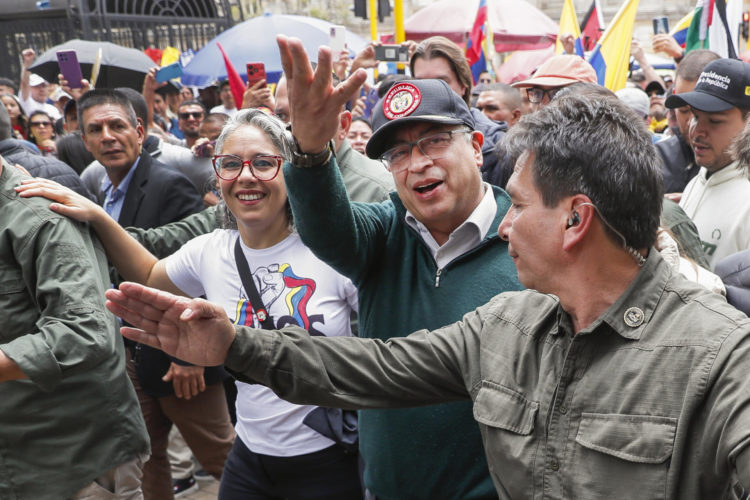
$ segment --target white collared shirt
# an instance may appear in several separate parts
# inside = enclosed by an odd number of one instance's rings
[[[456,258],[477,246],[487,234],[495,218],[497,210],[497,203],[491,186],[487,183],[483,183],[485,191],[481,201],[466,220],[450,234],[449,238],[442,246],[438,244],[426,226],[414,217],[412,213],[407,210],[405,218],[405,223],[416,230],[429,249],[439,269],[441,269]]]

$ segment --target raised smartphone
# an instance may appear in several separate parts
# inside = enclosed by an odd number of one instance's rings
[[[265,67],[263,62],[252,62],[247,64],[247,75],[248,85],[251,86],[255,85],[258,81],[266,79],[266,74]]]
[[[73,50],[56,51],[56,54],[60,71],[60,72],[68,83],[69,88],[81,88],[82,86],[81,80],[83,79],[80,65],[78,61],[76,52]]]
[[[345,27],[341,25],[335,25],[330,27],[330,39],[329,44],[334,59],[335,61],[338,56],[345,48]]]
[[[652,19],[653,26],[653,30],[654,34],[668,34],[669,32],[668,19],[665,15],[660,17],[656,17]]]
[[[408,62],[408,47],[400,45],[379,45],[375,47],[375,57],[377,60],[389,62]]]

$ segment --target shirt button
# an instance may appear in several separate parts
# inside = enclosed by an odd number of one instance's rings
[[[551,463],[551,469],[554,471],[558,471],[559,469],[559,463],[558,461],[553,459]]]
[[[564,405],[562,405],[559,410],[562,414],[566,414],[568,410],[566,406]]]

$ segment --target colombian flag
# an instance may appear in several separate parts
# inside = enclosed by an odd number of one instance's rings
[[[692,22],[695,11],[692,11],[682,18],[672,30],[670,34],[678,43],[681,47],[685,48],[688,29]]]
[[[614,92],[625,87],[629,68],[630,50],[635,19],[639,0],[626,0],[623,4],[606,30],[590,55],[588,61],[597,72],[599,84],[606,87]]]
[[[474,24],[467,43],[465,53],[472,72],[474,84],[475,84],[480,73],[487,70],[486,58],[482,46],[485,41],[487,29],[486,25],[487,19],[487,7],[486,0],[480,0]]]

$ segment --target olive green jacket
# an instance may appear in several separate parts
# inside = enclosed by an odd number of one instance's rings
[[[49,210],[49,201],[42,198],[20,198],[13,189],[23,177],[18,171],[4,162],[0,176],[0,349],[19,366],[28,379],[0,383],[0,499],[57,500],[67,498],[109,469],[147,453],[149,449],[147,434],[135,393],[125,372],[124,345],[118,333],[115,318],[104,308],[104,291],[108,285],[105,254],[98,241],[92,238],[87,225],[74,222]]]
[[[229,350],[225,366],[244,381],[263,383],[291,402],[349,408],[396,408],[470,399],[482,435],[489,468],[499,496],[503,499],[701,499],[742,498],[750,483],[750,320],[718,296],[676,274],[654,249],[643,268],[624,294],[588,327],[574,335],[571,320],[556,297],[529,290],[501,294],[453,324],[431,332],[425,330],[384,342],[377,339],[311,337],[292,327],[277,333],[237,326],[237,336]]]

